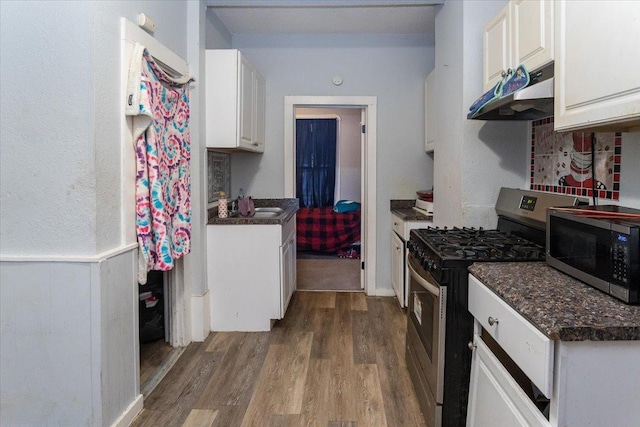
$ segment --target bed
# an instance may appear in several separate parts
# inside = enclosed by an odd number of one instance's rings
[[[349,212],[340,213],[334,211],[333,207],[300,208],[297,213],[297,245],[298,251],[309,251],[327,253],[334,253],[349,248],[353,245],[360,242],[360,231],[361,213],[360,209]]]

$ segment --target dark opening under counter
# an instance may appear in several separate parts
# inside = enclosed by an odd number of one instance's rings
[[[521,263],[487,263],[475,263],[469,267],[469,272],[551,339],[565,341],[599,341],[640,340],[640,306],[627,305],[541,262]]]

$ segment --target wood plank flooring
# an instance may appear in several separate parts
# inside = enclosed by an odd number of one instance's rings
[[[297,274],[296,285],[298,290],[308,290],[331,291],[341,292],[342,291],[354,291],[361,292],[361,286],[360,282],[361,272],[361,262],[359,259],[337,258],[304,258],[302,259],[297,259]]]
[[[226,332],[211,333],[204,343],[192,343],[164,379],[144,402],[144,409],[134,422],[133,426],[278,426],[362,427],[367,426],[425,426],[405,364],[404,352],[405,317],[394,298],[367,297],[362,293],[310,292],[296,292],[285,318],[275,324],[272,331],[256,333]]]

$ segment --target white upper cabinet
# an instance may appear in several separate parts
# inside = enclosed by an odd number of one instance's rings
[[[556,0],[555,6],[556,21],[555,26],[556,42],[554,120],[556,131],[599,128],[623,131],[640,127],[640,3],[636,1],[617,1],[601,2]]]
[[[554,60],[554,44],[553,37],[554,27],[553,6],[550,0],[512,0],[485,26],[483,40],[483,87],[485,91],[491,89],[502,77],[502,73],[510,68],[515,69],[518,65],[523,64],[531,71],[538,69]]]
[[[255,101],[254,106],[255,110],[253,114],[253,144],[257,147],[257,151],[263,152],[264,150],[265,129],[266,83],[264,79],[257,71],[255,74]]]
[[[502,79],[502,73],[508,69],[511,65],[511,51],[510,24],[509,13],[511,4],[509,3],[485,26],[483,37],[483,89],[485,92],[494,87],[496,83]]]
[[[238,50],[232,49],[206,50],[206,144],[207,148],[234,149],[257,152],[263,152],[265,128],[264,124],[266,92],[265,80],[244,56]]]
[[[435,147],[435,94],[434,96],[435,88],[435,84],[434,80],[435,76],[435,69],[427,77],[425,81],[425,152],[433,152]]]

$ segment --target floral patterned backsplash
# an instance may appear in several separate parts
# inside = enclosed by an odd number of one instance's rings
[[[593,194],[592,188],[595,178],[596,197],[604,199],[619,200],[620,182],[621,133],[612,133],[554,132],[553,117],[532,122],[531,149],[531,164],[530,189],[535,190],[589,197]],[[592,146],[594,142],[595,151],[592,158]]]

